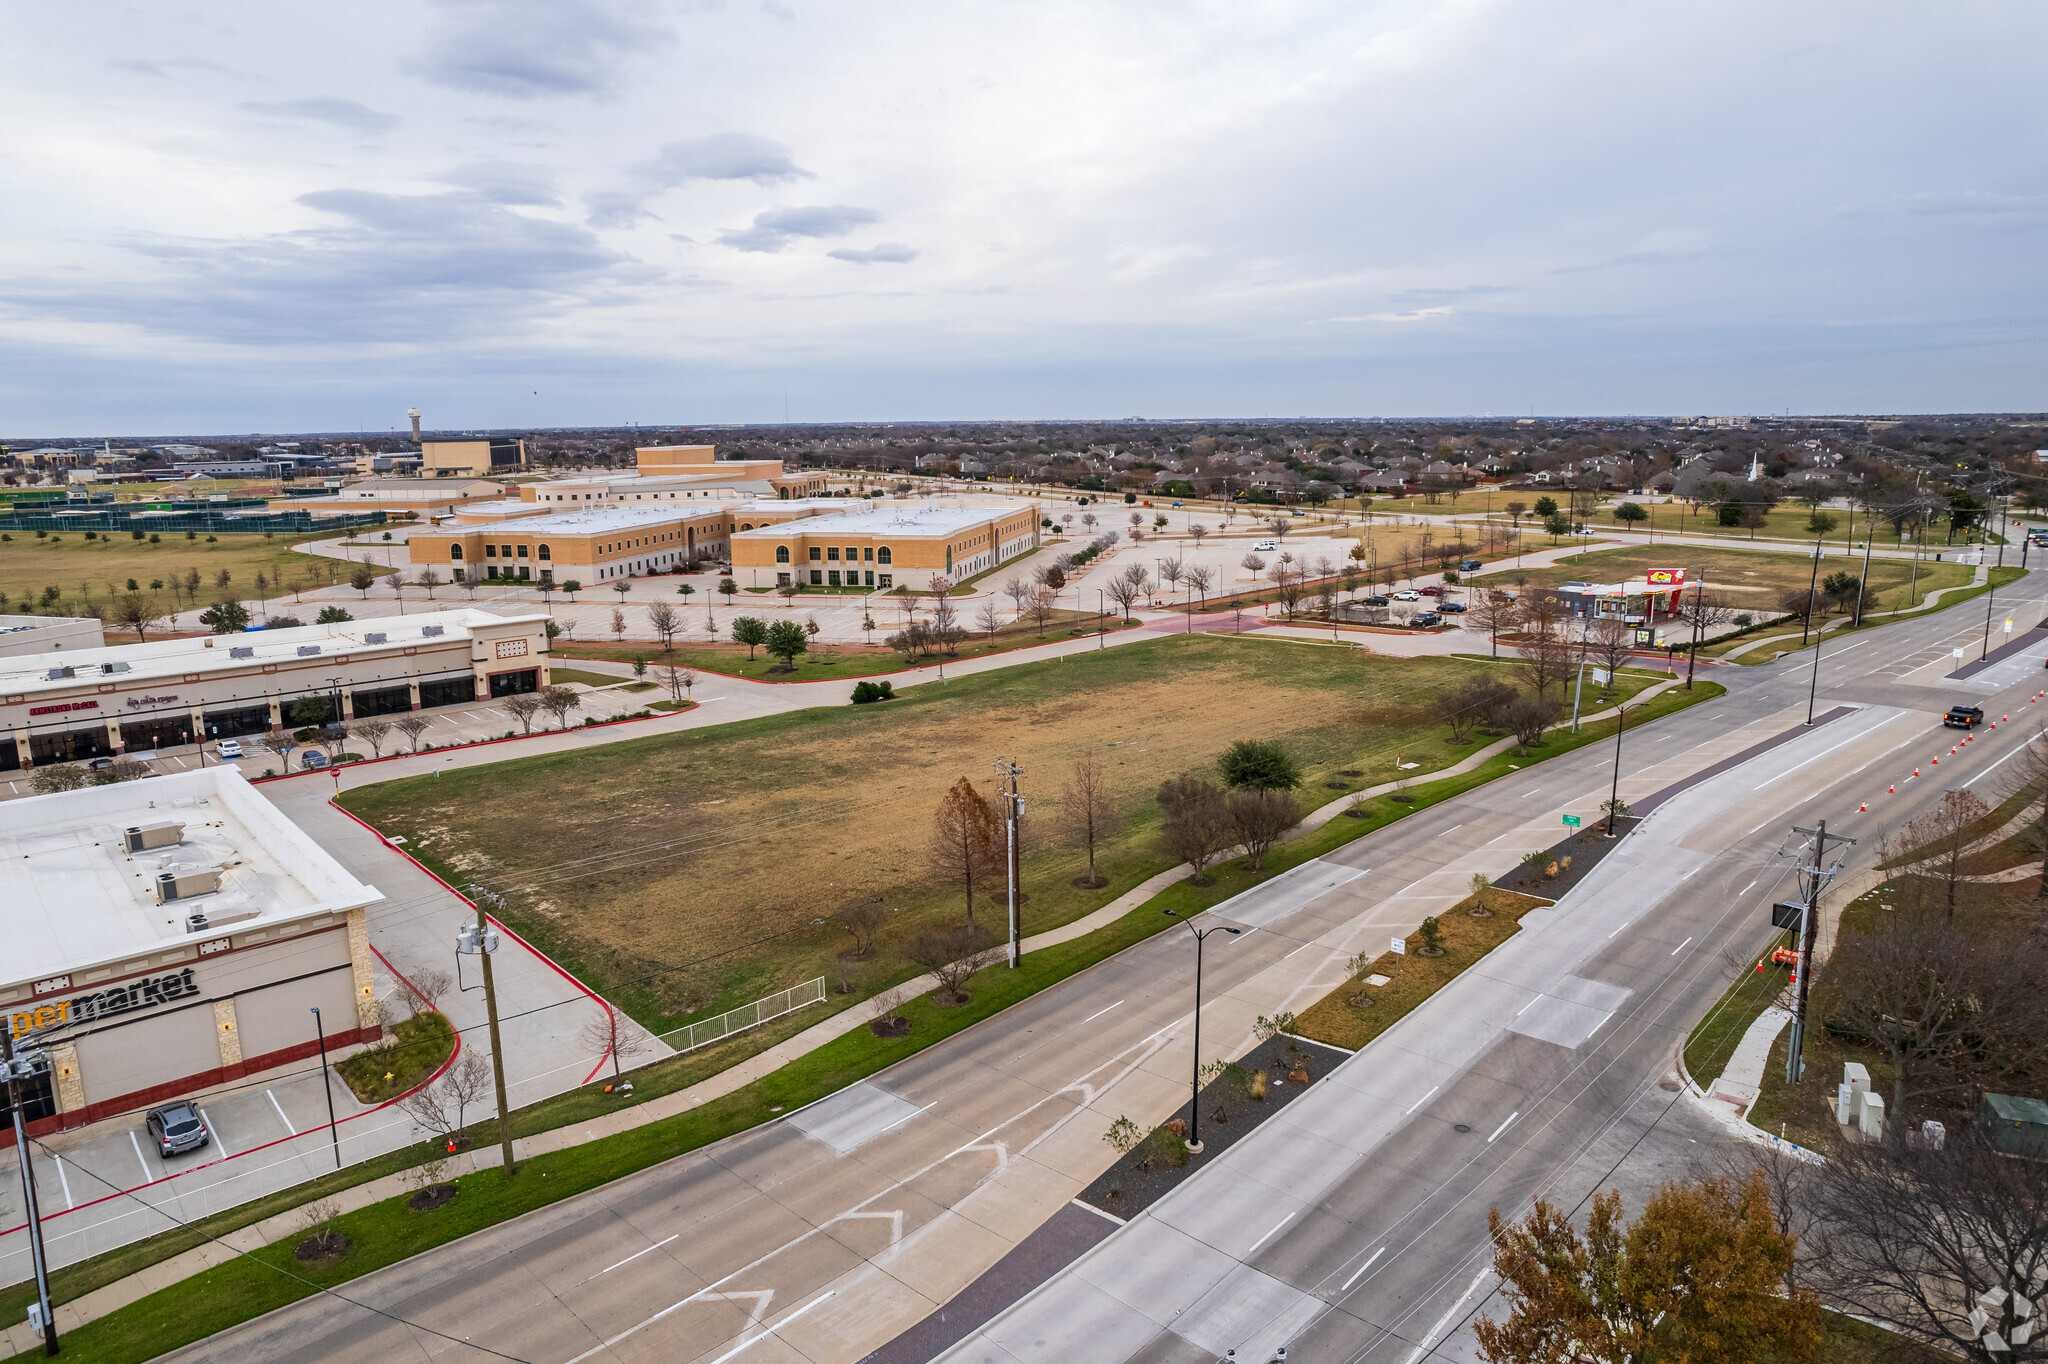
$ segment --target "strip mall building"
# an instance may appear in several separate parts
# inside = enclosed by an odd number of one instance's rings
[[[8,949],[0,973],[0,1002],[17,1045],[41,1045],[52,1063],[24,1095],[24,1114],[36,1132],[99,1120],[316,1055],[324,1037],[329,1051],[381,1036],[365,910],[382,895],[356,879],[231,768],[213,768],[0,803],[0,853],[10,869],[0,916]]]
[[[0,771],[259,733],[288,724],[290,703],[306,694],[330,697],[330,715],[351,720],[478,701],[538,689],[549,684],[545,613],[501,616],[472,607],[358,621],[0,658],[0,728],[12,742],[0,742]]]

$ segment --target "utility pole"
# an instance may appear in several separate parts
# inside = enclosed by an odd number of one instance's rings
[[[1862,574],[1859,580],[1856,608],[1852,628],[1860,628],[1862,622],[1867,592],[1867,584],[1874,533],[1874,515],[1866,524],[1866,546]]]
[[[1813,830],[1795,826],[1792,832],[1812,837],[1811,861],[1800,866],[1802,901],[1773,905],[1773,922],[1789,928],[1790,911],[1796,911],[1799,940],[1796,987],[1788,1048],[1786,1078],[1788,1084],[1799,1082],[1803,1074],[1803,1045],[1820,897],[1841,869],[1841,862],[1825,863],[1830,843],[1853,846],[1858,840],[1827,833],[1824,819]]]
[[[501,935],[489,926],[483,903],[476,903],[476,925],[466,926],[458,932],[456,948],[458,954],[479,954],[481,961],[496,1097],[502,1160],[507,1175],[514,1172],[513,1150],[499,1021],[491,958],[500,945]]]
[[[1617,729],[1616,744],[1606,836],[1609,840],[1615,837],[1620,804],[1618,800],[1618,779],[1621,756],[1621,741],[1625,726],[1625,713],[1629,706],[1621,703],[1617,707]]]
[[[48,1068],[46,1057],[39,1050],[17,1057],[13,1046],[12,1019],[0,1018],[0,1064],[4,1064],[7,1094],[21,1176],[37,1298],[36,1311],[40,1318],[46,1356],[54,1356],[60,1352],[48,1284],[48,1273],[39,1206],[22,1107],[21,1082]]]
[[[1024,799],[1017,791],[1017,779],[1025,772],[1022,767],[1006,759],[998,759],[995,765],[998,783],[1007,778],[1009,785],[1007,792],[998,788],[998,794],[1005,802],[1007,836],[1006,866],[1008,885],[1009,966],[1015,970],[1021,962],[1021,936],[1019,906],[1020,894],[1020,823],[1024,808]]]
[[[327,1063],[324,1041],[324,1026],[320,1008],[314,1005],[310,1010],[314,1018],[326,1100],[330,1116],[330,1134],[337,1170],[341,1169],[343,1165],[338,1143],[338,1128],[331,1087],[331,1072]]]
[[[1803,617],[1802,632],[1802,649],[1806,646],[1811,625],[1811,615],[1816,603],[1817,591],[1817,576],[1823,553],[1823,541],[1817,537],[1813,557],[1813,568],[1810,577],[1809,600],[1808,607]]]
[[[1988,644],[1993,614],[1993,603],[1995,596],[1995,584],[1991,581],[1989,569],[1987,567],[1987,612],[1983,635],[1983,642],[1980,651],[1980,663],[1988,656]]]

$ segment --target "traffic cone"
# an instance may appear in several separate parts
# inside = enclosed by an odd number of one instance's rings
[[[1858,812],[1865,812],[1869,809],[1867,802],[1859,806]]]
[[[1896,787],[1895,784],[1888,788],[1887,794],[1896,794]]]
[[[1937,758],[1931,760],[1931,765],[1938,765],[1939,760],[1937,756]]]
[[[1920,770],[1916,768],[1913,773],[1913,777],[1918,778],[1921,774]]]

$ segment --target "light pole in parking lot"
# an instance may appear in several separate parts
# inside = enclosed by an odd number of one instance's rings
[[[343,1168],[338,1142],[338,1133],[331,1086],[331,1075],[328,1068],[324,1043],[324,1028],[320,1009],[316,1006],[310,1009],[316,1025],[316,1034],[326,1099],[330,1117],[330,1133],[337,1169]]]
[[[1199,1138],[1199,1109],[1201,1061],[1199,1045],[1203,944],[1207,936],[1219,930],[1234,936],[1240,934],[1241,929],[1220,923],[1205,930],[1197,929],[1191,922],[1187,924],[1197,943],[1197,969],[1196,974],[1190,1119],[1188,1149],[1199,1154],[1203,1148]],[[1177,911],[1169,908],[1163,912],[1169,917],[1180,917]]]

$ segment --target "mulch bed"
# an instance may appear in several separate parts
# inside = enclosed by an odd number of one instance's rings
[[[1079,1194],[1080,1200],[1126,1220],[1144,1210],[1299,1096],[1349,1055],[1305,1038],[1293,1039],[1300,1052],[1289,1053],[1287,1038],[1275,1038],[1256,1047],[1236,1062],[1246,1070],[1265,1070],[1268,1075],[1267,1099],[1258,1103],[1245,1098],[1226,1076],[1203,1088],[1200,1131],[1205,1150],[1189,1156],[1187,1165],[1175,1168],[1156,1161],[1150,1168],[1139,1168],[1144,1158],[1142,1148],[1123,1157]],[[1309,1086],[1285,1080],[1285,1075],[1303,1057],[1311,1080]],[[1191,1111],[1184,1103],[1171,1119],[1186,1123]]]
[[[908,1035],[911,1029],[910,1020],[899,1016],[885,1016],[872,1020],[867,1026],[872,1034],[881,1038],[899,1038]]]
[[[295,1259],[303,1263],[319,1266],[330,1264],[348,1252],[352,1242],[348,1236],[338,1233],[319,1233],[306,1238],[299,1243],[294,1252]]]
[[[1628,834],[1642,822],[1641,817],[1623,816],[1617,823],[1618,837],[1611,839],[1604,837],[1605,817],[1545,850],[1547,861],[1561,863],[1563,858],[1570,857],[1571,866],[1554,877],[1544,878],[1540,868],[1519,866],[1491,883],[1496,887],[1553,900],[1560,898],[1588,875],[1609,852],[1619,847]]]
[[[408,1207],[416,1211],[429,1211],[444,1205],[455,1197],[458,1192],[457,1186],[453,1184],[439,1184],[417,1191],[407,1199]]]

